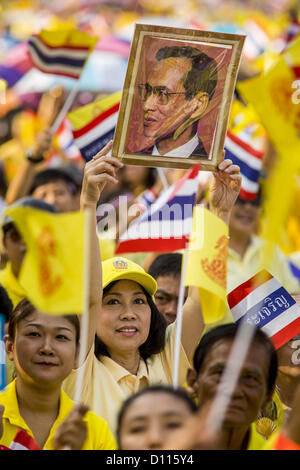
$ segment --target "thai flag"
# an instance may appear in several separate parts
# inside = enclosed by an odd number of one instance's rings
[[[243,140],[229,131],[227,131],[225,142],[225,146],[226,158],[230,158],[234,164],[238,165],[240,168],[242,179],[240,194],[243,199],[253,200],[257,197],[259,188],[259,179],[262,166],[263,152],[254,148]]]
[[[48,73],[58,75],[79,79],[82,71],[91,49],[91,46],[77,46],[65,44],[61,46],[54,46],[48,43],[39,35],[32,35],[28,41],[28,51],[34,66],[44,73]]]
[[[76,145],[79,149],[84,159],[88,162],[95,155],[113,138],[117,121],[120,102],[117,102],[112,106],[99,114],[84,126],[73,131],[74,140]]]
[[[28,434],[23,430],[19,430],[10,445],[9,449],[12,450],[41,450],[34,439]]]
[[[149,209],[131,223],[127,230],[120,236],[119,243],[116,249],[116,254],[135,252],[168,252],[186,248],[192,228],[193,211],[198,183],[198,174],[200,165],[194,165],[183,177],[170,187],[151,205]]]
[[[227,297],[229,306],[236,322],[246,321],[261,328],[271,339],[276,350],[300,332],[300,308],[292,297],[280,283],[277,279],[272,276],[269,272],[263,270],[230,292]]]
[[[82,158],[81,154],[74,140],[71,123],[65,118],[64,118],[56,134],[57,141],[60,148],[66,157],[73,161],[81,160]]]

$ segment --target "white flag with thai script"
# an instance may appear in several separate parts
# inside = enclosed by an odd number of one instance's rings
[[[227,297],[228,303],[235,321],[237,322],[246,321],[262,329],[271,339],[276,350],[300,332],[300,308],[294,299],[280,283],[278,280],[265,270],[263,270],[231,291]]]

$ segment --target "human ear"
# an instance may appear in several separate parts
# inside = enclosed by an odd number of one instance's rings
[[[191,100],[187,102],[184,108],[184,114],[188,115],[187,119],[178,127],[174,133],[173,139],[175,140],[189,127],[199,120],[205,112],[209,102],[209,95],[205,92],[200,92]]]
[[[203,115],[207,108],[209,101],[209,97],[208,93],[204,92],[200,92],[196,94],[196,96],[192,99],[193,111],[192,116],[191,114],[190,119],[199,119]]]
[[[10,339],[9,335],[5,335],[4,337],[5,347],[6,352],[9,359],[12,361],[14,360],[14,342]]]
[[[187,374],[187,393],[193,398],[197,398],[198,387],[197,384],[197,373],[195,369],[191,368],[189,368]]]

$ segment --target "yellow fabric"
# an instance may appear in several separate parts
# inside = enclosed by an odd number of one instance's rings
[[[228,238],[228,226],[218,217],[208,210],[201,206],[195,206],[193,216],[193,226],[190,240],[187,270],[185,281],[185,285],[190,286],[197,286],[199,289],[200,299],[205,323],[212,323],[218,321],[225,315],[226,309],[226,269]]]
[[[266,242],[258,236],[252,236],[251,241],[243,257],[230,248],[228,249],[227,270],[227,294],[235,288],[256,274],[263,269],[269,271],[287,290],[291,294],[295,294],[300,293],[300,287],[298,281],[292,274],[286,258],[284,254],[278,245],[272,245],[274,255],[270,258],[268,266],[264,264],[263,253]],[[234,318],[227,303],[226,315],[221,320],[205,326],[204,333],[218,325],[234,322]]]
[[[286,289],[291,294],[300,293],[300,287],[297,280],[292,274],[285,256],[279,246],[275,245],[271,245],[272,251],[272,256],[268,265],[263,264],[264,262],[264,258],[263,254],[267,243],[261,238],[256,236],[252,236],[250,245],[248,247],[243,257],[230,248],[228,251],[228,260],[227,287],[227,291],[230,292],[235,288],[256,274],[263,269],[265,269],[271,273]]]
[[[267,441],[257,432],[255,427],[255,423],[253,423],[251,424],[250,433],[250,437],[249,442],[247,448],[247,450],[264,450]]]
[[[85,126],[92,121],[98,116],[120,102],[122,92],[120,91],[109,95],[99,100],[84,106],[80,107],[73,111],[67,114],[67,116],[72,125],[73,129],[76,130],[80,129]]]
[[[238,88],[246,101],[254,106],[278,154],[277,160],[264,185],[263,211],[262,236],[268,241],[281,244],[285,235],[284,230],[287,218],[297,191],[296,177],[299,173],[300,167],[299,155],[300,147],[299,133],[300,129],[300,105],[295,86],[297,78],[293,68],[300,66],[300,36],[291,42],[282,54],[278,54],[278,58],[266,73],[252,79],[239,84]],[[267,262],[271,254],[267,249],[264,253]],[[287,184],[281,184],[284,180]]]
[[[44,29],[40,31],[38,35],[44,42],[50,46],[55,47],[73,46],[80,47],[90,47],[90,53],[95,46],[99,38],[88,34],[82,31],[68,28],[69,29],[54,30],[56,31],[48,30]]]
[[[126,258],[120,257],[116,257],[109,259],[102,262],[102,267],[103,289],[109,284],[114,281],[122,279],[132,280],[142,285],[150,295],[154,295],[157,288],[157,284],[154,278],[147,273],[145,271],[141,266]]]
[[[39,309],[45,313],[56,314],[74,314],[81,313],[83,304],[84,227],[84,212],[73,212],[61,214],[55,214],[40,210],[27,207],[9,207],[4,212],[11,217],[22,236],[27,248],[26,254],[20,271],[19,282],[24,289],[30,301]]]
[[[16,434],[19,429],[26,431],[30,436],[34,438],[33,434],[20,414],[16,391],[16,380],[9,384],[3,392],[0,392],[0,402],[5,408],[3,416],[3,434],[0,440],[0,445],[9,447]],[[84,418],[87,426],[87,437],[81,450],[116,450],[116,442],[110,431],[106,422],[101,418],[89,410]],[[47,440],[42,450],[53,450],[53,445],[52,440],[55,433],[56,429],[69,414],[74,406],[74,402],[67,396],[65,392],[61,391],[60,402],[60,407],[58,416],[51,429]]]
[[[151,384],[172,384],[174,347],[175,343],[175,322],[167,327],[166,334],[166,345],[161,353],[152,355],[146,362],[141,360],[138,372],[136,376],[130,373],[111,359],[102,355],[99,361],[94,354],[94,348],[92,347],[85,362],[82,367],[85,367],[82,388],[82,401],[90,406],[90,409],[104,418],[108,423],[109,427],[114,434],[116,430],[116,421],[118,412],[123,402],[127,397]],[[181,346],[179,366],[179,378],[178,382],[179,386],[185,383],[187,371],[190,365],[183,348]],[[72,371],[63,384],[63,388],[70,397],[74,397],[77,376],[79,369]]]
[[[269,135],[276,148],[282,148],[286,150],[286,146],[296,145],[299,151],[300,146],[299,131],[299,113],[300,105],[294,102],[293,97],[295,90],[293,86],[296,76],[291,67],[300,66],[300,37],[291,42],[289,46],[282,54],[278,54],[277,60],[265,73],[246,81],[238,83],[237,87],[246,101],[253,105],[260,118],[262,123]]]
[[[18,279],[14,275],[12,271],[10,262],[8,262],[5,267],[5,268],[0,270],[0,283],[6,290],[13,304],[14,309],[18,303],[26,296],[25,290],[23,288],[20,284]]]

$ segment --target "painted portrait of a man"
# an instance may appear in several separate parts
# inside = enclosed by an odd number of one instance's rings
[[[200,138],[197,134],[198,121],[207,109],[208,104],[214,93],[216,88],[218,77],[217,65],[214,59],[194,47],[186,46],[167,46],[158,50],[156,56],[157,63],[150,72],[145,83],[138,84],[138,91],[143,104],[143,133],[146,138],[155,142],[151,153],[157,155],[185,157],[199,154],[203,157],[207,155]]]
[[[225,40],[224,43],[213,40],[196,40],[180,39],[182,32],[176,30],[172,37],[168,37],[169,31],[174,32],[172,28],[162,27],[154,27],[152,34],[150,25],[138,25],[131,53],[123,94],[125,98],[121,104],[121,114],[117,128],[117,141],[114,154],[126,159],[133,164],[140,155],[142,163],[147,165],[147,158],[156,165],[179,167],[183,168],[200,159],[202,164],[213,167],[213,158],[220,154],[221,142],[226,124],[237,67],[238,55],[232,60],[234,46]],[[177,166],[177,161],[184,166]],[[157,36],[162,32],[161,37]]]

